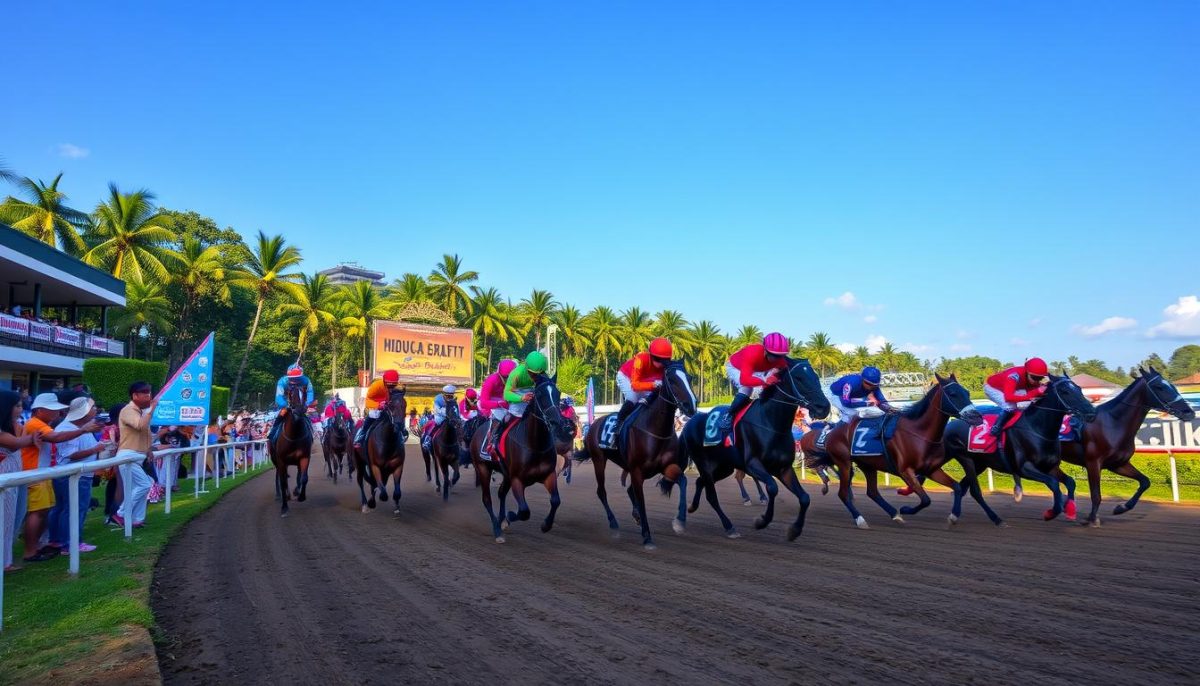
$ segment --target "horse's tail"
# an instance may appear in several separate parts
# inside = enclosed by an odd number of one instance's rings
[[[804,463],[807,468],[812,469],[817,469],[830,467],[834,467],[834,461],[828,452],[815,451],[804,451]]]
[[[591,459],[590,453],[588,452],[586,448],[581,448],[573,451],[572,456],[575,461],[581,463]]]
[[[659,480],[657,484],[663,496],[670,496],[676,483],[664,476]]]

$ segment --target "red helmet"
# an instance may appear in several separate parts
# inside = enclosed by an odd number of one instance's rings
[[[777,332],[773,332],[766,335],[763,340],[763,345],[767,353],[775,355],[787,355],[790,350],[790,345],[788,339],[782,334]]]
[[[465,393],[465,397],[468,399],[473,400],[477,398],[477,391],[473,388],[468,388]]]
[[[387,370],[382,373],[382,378],[385,384],[397,384],[399,381],[399,376],[397,371],[393,370]]]
[[[1043,359],[1036,357],[1027,360],[1025,364],[1026,373],[1030,375],[1042,377],[1047,376],[1048,372],[1048,368],[1046,363]]]
[[[649,345],[649,354],[654,357],[666,359],[670,359],[673,354],[673,347],[669,340],[660,337],[652,340]]]
[[[303,376],[304,373],[301,367],[297,364],[293,364],[287,369],[286,376],[293,378]]]

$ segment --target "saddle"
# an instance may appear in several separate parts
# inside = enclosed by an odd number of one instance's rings
[[[733,446],[732,437],[736,434],[738,426],[750,408],[754,406],[753,400],[734,416],[732,426],[728,436],[723,436],[719,427],[722,418],[728,414],[729,406],[719,406],[712,409],[706,419],[704,433],[704,446],[709,447],[720,445],[728,447]]]
[[[597,444],[603,449],[622,452],[625,445],[634,420],[647,405],[639,403],[630,413],[618,430],[617,425],[617,414],[608,415],[601,426]]]
[[[1018,410],[1012,413],[1004,426],[1000,437],[992,436],[991,432],[1000,416],[998,411],[986,412],[982,414],[984,420],[982,424],[970,428],[967,447],[970,452],[985,453],[997,452],[1004,447],[1007,435],[1007,430],[1013,426],[1024,413]]]

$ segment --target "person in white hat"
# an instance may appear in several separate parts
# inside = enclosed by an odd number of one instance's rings
[[[94,421],[72,430],[60,431],[54,429],[67,406],[60,403],[54,393],[42,393],[35,398],[32,407],[32,416],[24,428],[25,435],[36,435],[41,437],[41,449],[31,445],[22,449],[22,468],[29,470],[49,467],[51,458],[51,444],[58,444],[101,429]],[[26,512],[24,530],[24,550],[23,561],[28,562],[39,562],[48,560],[60,554],[60,547],[49,545],[39,548],[42,535],[46,532],[49,512],[56,502],[50,481],[31,483],[27,489]]]
[[[452,384],[448,384],[443,387],[441,395],[436,396],[433,402],[433,422],[427,423],[423,436],[423,444],[426,450],[430,449],[433,434],[445,421],[447,414],[448,408],[453,408],[453,412],[457,412],[456,387]]]
[[[58,444],[58,464],[94,461],[111,446],[107,443],[101,443],[89,432]],[[50,515],[51,539],[60,542],[65,546],[69,545],[70,535],[69,490],[69,477],[54,480],[56,499],[56,504]],[[73,431],[92,422],[96,414],[96,408],[93,399],[86,397],[77,397],[71,401],[63,421],[56,429],[61,432]],[[86,473],[81,475],[78,484],[79,509],[78,513],[79,529],[81,536],[91,496],[92,474]],[[79,544],[79,552],[91,552],[97,547],[81,540]],[[70,551],[64,546],[64,554]]]

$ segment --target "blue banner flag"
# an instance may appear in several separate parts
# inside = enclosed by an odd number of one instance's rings
[[[214,334],[210,333],[204,341],[166,383],[156,396],[159,402],[154,411],[152,423],[157,426],[178,425],[206,425],[210,422],[213,366]]]
[[[586,395],[586,403],[587,421],[589,425],[594,421],[594,403],[595,399],[594,386],[594,378],[589,377]]]

